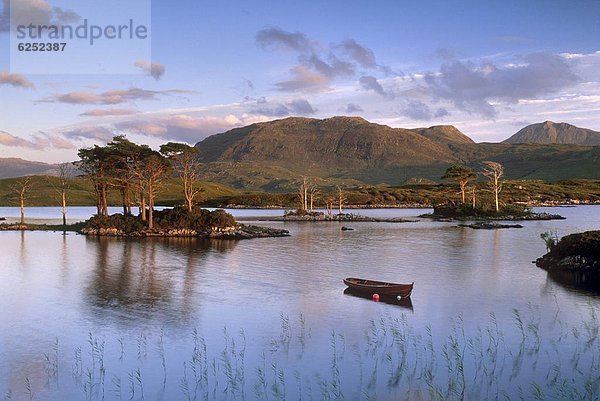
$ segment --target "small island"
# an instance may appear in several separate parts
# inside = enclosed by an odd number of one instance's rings
[[[549,271],[556,270],[564,270],[594,273],[600,275],[600,230],[595,231],[590,231],[568,235],[558,240],[548,233],[542,234],[542,238],[545,240],[548,252],[543,256],[536,260],[536,265],[539,267]]]
[[[536,213],[526,206],[519,204],[510,204],[501,206],[498,210],[487,208],[483,206],[472,207],[471,205],[451,201],[446,203],[434,206],[433,213],[420,215],[421,218],[428,218],[440,221],[477,221],[490,223],[496,221],[516,221],[561,220],[565,219],[563,216],[546,212]],[[496,228],[513,228],[511,227],[493,227]],[[489,228],[487,227],[472,227],[475,228]]]
[[[324,222],[389,222],[393,223],[416,222],[416,220],[410,220],[396,217],[394,218],[381,218],[371,217],[350,213],[335,213],[297,209],[299,210],[285,212],[283,216],[273,218],[273,220],[280,221],[301,221]]]
[[[187,237],[233,239],[239,239],[273,237],[284,237],[289,236],[288,230],[250,225],[239,224],[232,215],[220,209],[212,211],[198,207],[193,207],[192,212],[181,205],[173,208],[154,212],[154,223],[151,229],[141,216],[118,214],[105,216],[97,215],[83,222],[67,225],[25,224],[18,223],[12,224],[0,224],[0,231],[26,230],[31,231],[72,231],[91,236],[131,237],[135,238],[150,237]]]
[[[498,222],[492,221],[493,222],[487,221],[482,221],[469,224],[459,224],[458,227],[465,227],[475,229],[480,229],[491,230],[498,229],[519,228],[523,228],[523,226],[519,224],[502,224]]]

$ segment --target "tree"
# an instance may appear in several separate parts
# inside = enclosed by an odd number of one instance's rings
[[[300,203],[300,209],[304,211],[308,210],[308,198],[309,184],[308,177],[304,176],[303,176],[299,187],[298,192]]]
[[[124,215],[130,215],[132,202],[131,197],[132,188],[134,185],[135,177],[132,173],[130,166],[139,163],[145,158],[150,156],[153,152],[148,145],[139,145],[130,141],[124,135],[119,135],[114,137],[105,147],[105,155],[108,166],[107,174],[112,178],[107,184],[118,189],[121,196]]]
[[[67,200],[67,194],[70,188],[70,182],[74,174],[75,169],[72,163],[62,163],[58,165],[58,174],[57,176],[58,182],[56,182],[49,180],[54,189],[59,197],[62,209],[62,216],[63,226],[66,226]]]
[[[455,164],[448,168],[445,173],[441,178],[444,179],[449,179],[457,182],[459,186],[461,194],[462,203],[464,204],[466,202],[465,197],[467,187],[470,181],[476,180],[477,176],[476,172],[471,168],[467,166]]]
[[[483,172],[481,173],[489,179],[490,192],[494,193],[495,201],[495,208],[496,212],[499,212],[499,195],[502,190],[503,186],[501,179],[504,173],[504,167],[499,163],[491,161],[487,161],[483,162]]]
[[[315,185],[310,185],[309,190],[309,210],[312,212],[314,209],[314,203],[315,199],[319,194],[319,190],[317,186]]]
[[[94,145],[95,147],[79,149],[78,154],[80,161],[76,163],[77,167],[88,177],[92,180],[96,197],[97,215],[108,216],[107,190],[110,179],[109,171],[110,169],[107,148]]]
[[[157,152],[152,151],[149,156],[130,166],[132,175],[136,177],[142,190],[143,199],[147,194],[148,204],[148,228],[153,230],[153,212],[155,199],[161,188],[162,183],[171,171],[171,166],[169,162]],[[143,209],[145,212],[145,201],[142,200]]]
[[[20,222],[22,229],[25,224],[25,202],[27,198],[28,193],[31,188],[31,177],[27,176],[29,177],[24,177],[18,180],[14,184],[10,186],[10,189],[17,194],[19,198],[20,210]]]
[[[473,210],[474,209],[476,209],[476,186],[472,186],[470,189],[472,205]]]
[[[337,192],[337,196],[338,208],[339,214],[342,214],[343,212],[343,205],[346,200],[345,194],[340,186],[336,186]]]
[[[183,188],[183,193],[187,209],[191,212],[193,208],[194,200],[203,190],[198,184],[202,166],[198,158],[198,148],[182,143],[170,142],[160,146],[160,153],[167,157],[171,162],[177,174],[181,181]]]
[[[335,201],[336,200],[332,197],[329,197],[325,199],[326,206],[326,210],[328,215],[331,216],[333,215],[333,208]]]

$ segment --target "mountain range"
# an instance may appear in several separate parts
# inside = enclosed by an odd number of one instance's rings
[[[336,117],[321,119],[291,117],[283,119],[253,124],[211,136],[196,144],[204,166],[203,179],[224,184],[241,189],[275,191],[288,191],[296,187],[302,176],[308,176],[319,185],[402,184],[408,182],[424,182],[439,181],[447,167],[455,163],[466,164],[480,171],[482,161],[491,160],[504,164],[507,178],[518,179],[543,179],[550,180],[582,178],[600,179],[600,145],[600,133],[564,123],[546,122],[527,126],[502,143],[477,143],[453,126],[443,125],[412,129],[395,128],[369,122],[359,117]],[[53,175],[56,171],[56,165],[11,158],[0,159],[0,178],[28,175]]]
[[[56,175],[58,169],[57,165],[40,162],[29,161],[18,158],[0,158],[0,179],[25,176],[30,175]]]
[[[209,137],[197,144],[202,160],[206,165],[205,173],[208,178],[240,188],[271,190],[284,190],[294,186],[301,176],[315,177],[329,183],[362,184],[385,184],[397,185],[408,182],[438,181],[447,167],[455,163],[465,164],[479,170],[483,161],[492,160],[505,164],[507,178],[532,178],[552,180],[574,178],[600,178],[600,148],[584,144],[536,143],[530,138],[521,139],[526,143],[476,143],[453,126],[435,126],[427,128],[405,129],[371,123],[359,117],[335,117],[326,119],[290,118],[254,124]],[[562,128],[566,127],[565,133],[571,135],[573,125],[555,124],[556,139],[562,138]]]

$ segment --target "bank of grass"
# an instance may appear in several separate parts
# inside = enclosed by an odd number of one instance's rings
[[[456,187],[450,183],[437,184],[433,183],[424,184],[408,184],[400,186],[376,185],[376,186],[361,185],[344,187],[345,205],[361,207],[428,207],[451,200],[459,200],[460,196]],[[537,180],[511,180],[506,182],[500,199],[504,204],[521,203],[533,206],[557,204],[600,203],[600,180],[568,180],[552,182]],[[298,195],[294,190],[278,188],[271,192],[259,191],[244,191],[218,183],[205,181],[200,184],[204,190],[200,196],[200,205],[206,207],[265,207],[298,208]],[[52,183],[56,184],[56,177],[33,176],[31,184],[32,188],[27,200],[27,206],[59,206],[58,197]],[[94,206],[94,196],[91,183],[83,178],[76,178],[72,180],[67,202],[72,206]],[[156,204],[171,206],[183,203],[180,184],[177,179],[170,179],[165,184],[158,196]],[[19,179],[12,178],[0,180],[0,206],[18,206],[17,196],[10,189]],[[324,208],[328,198],[335,200],[337,195],[335,186],[322,185],[314,203],[317,207]],[[488,204],[493,202],[485,182],[477,182],[476,196],[478,204]],[[109,191],[109,205],[118,206],[120,201],[117,191]]]
[[[53,231],[74,232],[78,232],[85,227],[85,222],[79,222],[65,225],[59,224],[33,224],[27,223],[23,225],[19,223],[0,223],[0,231]]]
[[[60,206],[59,197],[55,189],[58,183],[57,177],[31,176],[31,189],[27,197],[27,206]],[[87,179],[80,177],[71,180],[68,195],[68,205],[73,206],[95,206],[95,198],[91,182]],[[211,204],[218,204],[221,199],[227,199],[240,193],[236,190],[220,184],[211,182],[202,182],[203,191],[200,197],[201,202]],[[159,195],[156,204],[171,206],[183,203],[180,183],[178,179],[173,178],[166,181]],[[0,179],[0,206],[18,206],[18,197],[10,188],[18,183],[19,178]],[[109,191],[108,201],[111,206],[120,206],[120,198],[117,191]]]

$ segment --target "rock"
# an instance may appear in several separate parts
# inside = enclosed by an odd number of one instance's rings
[[[546,270],[559,270],[584,271],[600,274],[600,231],[589,231],[585,232],[568,235],[560,239],[555,245],[551,246],[550,251],[536,261],[537,266]]]
[[[522,228],[523,226],[519,224],[501,224],[497,222],[491,222],[485,221],[483,222],[478,222],[471,224],[459,224],[458,227],[466,227],[474,229],[485,229],[489,230],[494,229],[519,228]]]

